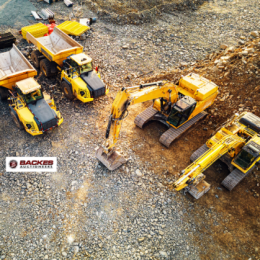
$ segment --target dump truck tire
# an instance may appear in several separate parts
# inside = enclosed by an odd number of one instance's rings
[[[8,89],[4,88],[5,87],[0,87],[0,99],[2,100],[6,100],[8,97]]]
[[[52,66],[50,61],[46,59],[44,59],[40,61],[40,68],[42,72],[46,77],[50,77],[52,76],[51,69]]]
[[[42,54],[37,50],[33,51],[32,51],[31,55],[31,59],[35,68],[38,68],[36,69],[40,68],[40,63],[41,59],[39,58]]]
[[[70,100],[73,100],[75,96],[73,94],[71,87],[66,81],[62,81],[61,83],[61,87],[63,91],[65,96]]]
[[[19,118],[16,112],[14,109],[12,109],[14,108],[9,106],[11,117],[12,115],[13,120],[18,128],[21,130],[25,128],[24,127],[20,120],[19,119]]]

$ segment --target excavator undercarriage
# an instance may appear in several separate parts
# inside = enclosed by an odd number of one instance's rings
[[[177,139],[185,132],[191,127],[193,126],[199,121],[204,118],[207,114],[205,111],[203,111],[184,124],[178,128],[176,129],[171,127],[166,121],[165,117],[162,115],[156,110],[151,106],[141,113],[135,118],[134,122],[138,127],[142,129],[147,122],[152,121],[157,121],[161,122],[169,128],[169,129],[162,134],[159,140],[159,142],[168,148],[170,147],[171,143]]]

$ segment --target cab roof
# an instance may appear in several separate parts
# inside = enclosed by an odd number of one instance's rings
[[[71,59],[75,61],[78,65],[83,65],[88,63],[92,61],[92,58],[84,53],[79,53],[81,54],[77,54],[70,56]]]
[[[33,92],[41,88],[41,86],[32,78],[28,78],[26,79],[25,79],[16,83],[16,86],[21,90],[23,94],[28,94]]]

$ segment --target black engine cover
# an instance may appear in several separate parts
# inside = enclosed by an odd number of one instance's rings
[[[51,109],[51,108],[45,100],[46,99],[42,98],[33,103],[28,104],[28,106],[31,111],[34,115],[35,117],[35,121],[37,122],[39,129],[45,131],[50,128],[55,126],[59,123],[58,122],[57,116],[53,109]]]
[[[257,116],[249,112],[239,120],[240,123],[246,126],[259,134],[260,132],[260,118]]]
[[[87,72],[80,75],[82,76],[80,76],[85,83],[86,83],[89,90],[91,94],[91,97],[96,98],[105,95],[106,90],[104,82],[98,77],[97,73],[93,72],[95,71],[89,71],[91,72]]]

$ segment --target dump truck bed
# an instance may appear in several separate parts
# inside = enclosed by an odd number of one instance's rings
[[[13,48],[9,51],[8,52],[0,53],[0,86],[7,88],[12,89],[12,86],[18,81],[37,75],[37,71],[35,69],[23,55],[16,46],[16,45],[13,44]]]
[[[38,49],[48,60],[56,62],[59,66],[62,66],[62,62],[69,56],[73,54],[83,53],[83,46],[81,45],[66,34],[59,29],[55,27],[54,28],[53,33],[49,36],[42,37],[38,38],[36,38],[31,34],[28,32],[26,36],[27,40],[29,43],[33,43]]]
[[[21,33],[24,39],[26,39],[26,36],[28,32],[36,38],[41,37],[42,37],[46,34],[48,34],[48,30],[49,30],[47,26],[41,23],[37,23],[39,24],[35,24],[21,28]]]
[[[64,32],[69,35],[78,36],[82,35],[84,33],[91,28],[88,28],[90,27],[81,24],[75,21],[66,21],[56,27],[58,28]]]

